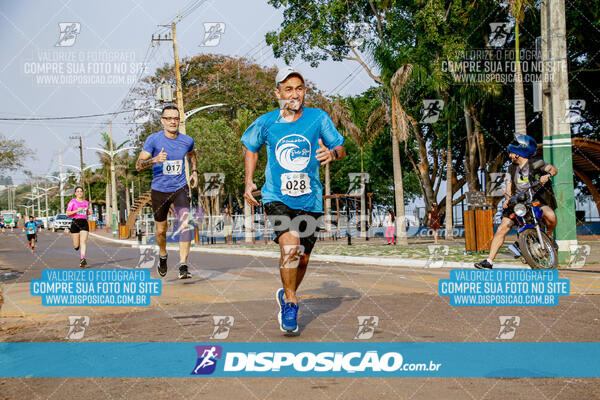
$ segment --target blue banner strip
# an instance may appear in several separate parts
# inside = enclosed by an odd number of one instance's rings
[[[0,343],[0,376],[5,377],[265,377],[570,377],[600,377],[600,343],[534,343],[522,342],[500,343],[424,343],[338,342],[334,343],[294,342],[245,343],[235,342],[201,343],[89,343]]]

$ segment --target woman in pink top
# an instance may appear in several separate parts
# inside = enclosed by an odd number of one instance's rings
[[[75,187],[75,198],[69,201],[66,212],[66,215],[72,218],[72,223],[70,229],[74,248],[76,251],[80,250],[81,259],[80,263],[80,267],[83,268],[88,264],[85,257],[86,250],[86,246],[89,230],[87,219],[88,214],[90,213],[88,201],[85,200],[83,188],[80,186]]]

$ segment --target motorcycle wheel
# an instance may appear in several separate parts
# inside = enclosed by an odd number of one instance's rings
[[[522,254],[526,260],[528,265],[533,269],[555,269],[558,265],[558,258],[557,253],[550,238],[544,233],[542,233],[543,243],[539,244],[539,239],[535,229],[527,229],[519,234],[519,243]]]

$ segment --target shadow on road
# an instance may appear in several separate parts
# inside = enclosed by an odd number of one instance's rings
[[[361,298],[360,294],[357,290],[347,287],[340,286],[339,281],[324,281],[321,288],[300,292],[303,294],[322,296],[321,298],[309,298],[302,300],[300,304],[299,331],[296,335],[301,334],[304,329],[312,322],[322,315],[334,310],[340,306],[345,301],[355,301]]]

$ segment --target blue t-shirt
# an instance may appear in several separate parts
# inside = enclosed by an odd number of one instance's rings
[[[179,133],[176,138],[170,139],[165,136],[164,131],[160,131],[149,136],[146,140],[142,150],[148,152],[154,157],[158,155],[163,148],[167,155],[167,160],[162,163],[153,164],[153,178],[151,186],[152,190],[168,193],[172,193],[183,187],[187,184],[185,172],[185,163],[184,159],[186,154],[194,149],[194,140],[189,136]]]
[[[318,142],[320,138],[329,150],[344,143],[344,139],[337,130],[328,114],[320,109],[304,107],[303,112],[299,119],[293,122],[287,122],[280,116],[280,110],[275,110],[263,115],[254,121],[244,133],[241,140],[249,151],[258,152],[263,144],[267,145],[268,162],[265,173],[265,182],[261,192],[263,204],[279,200],[292,209],[299,209],[312,212],[323,212],[322,187],[319,177],[319,167],[320,163],[316,158],[316,152],[320,146]]]
[[[27,222],[26,222],[24,227],[25,229],[27,234],[34,234],[36,233],[36,229],[37,227],[35,222],[31,222],[29,221]]]

